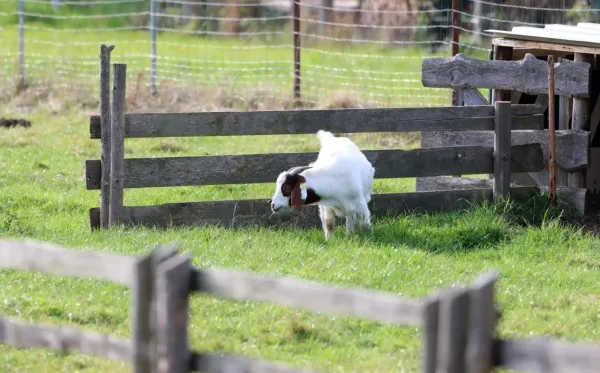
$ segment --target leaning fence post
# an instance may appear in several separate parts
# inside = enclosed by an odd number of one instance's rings
[[[510,189],[511,167],[510,169],[511,155],[511,103],[507,101],[495,101],[495,121],[494,144],[494,160],[493,169],[494,173],[493,194],[494,199],[508,196]]]
[[[423,362],[423,369],[424,373],[436,373],[437,363],[437,348],[439,328],[439,321],[440,299],[438,293],[431,295],[426,299],[423,314],[423,322],[424,326],[423,335],[424,339],[423,343],[424,347]]]
[[[435,370],[439,373],[463,373],[466,371],[465,356],[466,346],[468,335],[469,301],[469,290],[465,288],[446,289],[441,295],[438,342],[437,352],[438,356],[437,363],[439,369]]]
[[[148,373],[152,371],[151,350],[152,344],[151,315],[152,299],[154,291],[154,256],[150,254],[138,260],[135,265],[134,270],[134,278],[132,286],[132,306],[133,310],[132,315],[132,353],[134,373]]]
[[[190,259],[184,256],[174,256],[159,264],[157,271],[157,279],[158,283],[157,290],[158,359],[159,359],[158,372],[163,373],[187,373],[190,361],[190,354],[187,328],[188,324],[190,281],[192,268]]]
[[[110,56],[114,46],[109,44],[109,46],[102,44],[100,50],[100,115],[101,137],[101,192],[100,215],[100,227],[104,229],[108,228],[109,214],[110,186],[110,154],[111,150],[110,145],[110,133],[111,127],[110,114],[111,110],[110,101]]]
[[[467,373],[487,373],[492,371],[492,361],[493,335],[496,322],[496,316],[494,302],[494,288],[498,275],[495,271],[491,271],[482,275],[471,285],[469,314],[470,318],[469,333],[466,355],[467,369]]]
[[[123,202],[124,157],[124,120],[125,104],[126,82],[126,64],[114,64],[113,67],[114,78],[112,104],[111,121],[110,150],[110,162],[111,166],[110,171],[110,181],[109,226],[111,226],[122,218]]]

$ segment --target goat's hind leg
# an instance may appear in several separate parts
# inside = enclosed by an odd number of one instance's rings
[[[361,229],[372,233],[371,216],[367,201],[363,200],[359,205],[358,224]]]
[[[328,240],[332,236],[335,222],[335,214],[334,210],[330,207],[319,205],[319,209],[322,226],[325,235],[325,239]]]

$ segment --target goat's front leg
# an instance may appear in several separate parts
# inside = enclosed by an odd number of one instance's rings
[[[334,210],[330,207],[319,205],[320,216],[323,230],[325,235],[325,239],[326,241],[332,236],[334,227],[335,219],[335,214]]]
[[[348,210],[347,210],[345,215],[346,217],[346,232],[349,233],[353,232],[356,226],[357,214],[357,213],[354,209],[350,209]]]

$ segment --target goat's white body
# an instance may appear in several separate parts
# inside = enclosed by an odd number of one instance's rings
[[[306,180],[306,188],[314,190],[320,198],[318,202],[322,224],[326,239],[330,237],[333,232],[335,215],[346,218],[346,228],[349,232],[358,227],[364,229],[371,230],[370,213],[367,205],[371,199],[371,195],[375,169],[358,147],[349,139],[345,137],[335,137],[331,132],[320,130],[316,135],[320,142],[321,147],[316,161],[311,164],[312,168],[306,170],[300,173]],[[306,200],[306,190],[302,190],[302,197]]]

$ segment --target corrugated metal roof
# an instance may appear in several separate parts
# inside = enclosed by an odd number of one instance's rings
[[[578,23],[578,26],[555,24],[547,25],[543,28],[539,27],[522,27],[524,26],[513,27],[511,31],[495,30],[493,29],[483,31],[495,37],[501,37],[507,39],[511,39],[558,44],[589,47],[597,48],[600,47],[600,24],[590,23]]]

